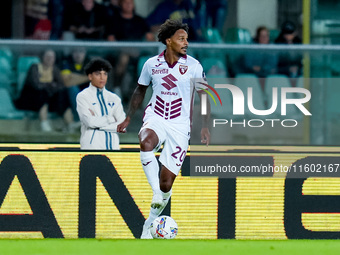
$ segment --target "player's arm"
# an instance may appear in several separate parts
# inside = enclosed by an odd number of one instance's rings
[[[129,124],[131,120],[131,118],[135,113],[142,103],[144,99],[146,91],[148,87],[149,86],[146,86],[138,84],[133,94],[130,102],[129,109],[127,115],[125,119],[122,123],[117,126],[117,132],[122,132],[122,133],[126,132],[126,128]]]
[[[210,122],[210,103],[208,99],[207,91],[209,86],[207,86],[207,82],[203,68],[199,63],[196,67],[195,72],[195,77],[199,78],[198,79],[194,79],[194,86],[199,95],[201,103],[201,112],[202,114],[202,107],[205,107],[205,115],[201,114],[202,122],[201,137],[201,143],[205,144],[208,146],[210,142],[209,122]],[[204,100],[203,102],[201,101]]]

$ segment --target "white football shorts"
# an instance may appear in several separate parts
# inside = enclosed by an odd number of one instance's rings
[[[163,143],[163,148],[159,158],[159,161],[169,170],[176,175],[178,175],[182,165],[187,152],[190,137],[183,132],[179,132],[176,128],[166,122],[168,121],[163,121],[158,118],[148,118],[143,124],[139,132],[146,128],[151,129],[155,132],[158,137],[159,141],[158,145],[155,147],[154,152],[158,151]]]

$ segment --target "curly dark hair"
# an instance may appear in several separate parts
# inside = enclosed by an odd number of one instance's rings
[[[86,74],[87,75],[97,71],[101,71],[103,70],[107,72],[108,74],[112,68],[111,64],[106,60],[101,58],[94,58],[88,62],[84,68],[84,70]]]
[[[189,29],[188,25],[180,20],[173,20],[167,19],[160,27],[160,28],[158,32],[158,41],[162,42],[165,46],[166,44],[166,40],[175,34],[177,30],[181,29],[185,30],[188,34]]]

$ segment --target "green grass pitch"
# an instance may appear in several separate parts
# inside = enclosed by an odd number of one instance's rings
[[[90,255],[94,254],[98,255],[115,254],[160,254],[165,255],[169,254],[174,255],[188,254],[203,255],[203,254],[214,255],[219,254],[232,255],[236,254],[263,255],[270,254],[295,255],[331,255],[338,254],[340,247],[340,240],[293,240],[271,241],[227,240],[107,240],[85,239],[66,240],[60,239],[26,240],[7,240],[0,240],[0,255],[81,255]]]

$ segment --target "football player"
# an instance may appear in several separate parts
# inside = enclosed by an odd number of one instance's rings
[[[193,96],[196,86],[192,84],[194,79],[204,78],[204,73],[200,62],[187,54],[188,44],[188,26],[177,20],[167,20],[160,28],[158,35],[159,41],[166,45],[165,51],[147,60],[144,65],[138,81],[138,85],[132,96],[128,113],[126,118],[117,128],[117,132],[124,132],[130,122],[131,118],[143,101],[147,89],[152,83],[153,93],[151,99],[145,110],[142,126],[139,133],[140,149],[140,157],[143,169],[150,185],[153,191],[150,214],[143,227],[142,239],[152,238],[149,228],[151,224],[161,213],[167,204],[170,198],[174,181],[180,170],[188,148],[188,142],[190,137],[191,121],[190,115],[193,103]],[[210,135],[208,128],[208,116],[203,125],[201,132],[201,142],[207,145],[209,145]],[[159,160],[162,165],[161,170],[154,154],[159,148],[163,145]]]

